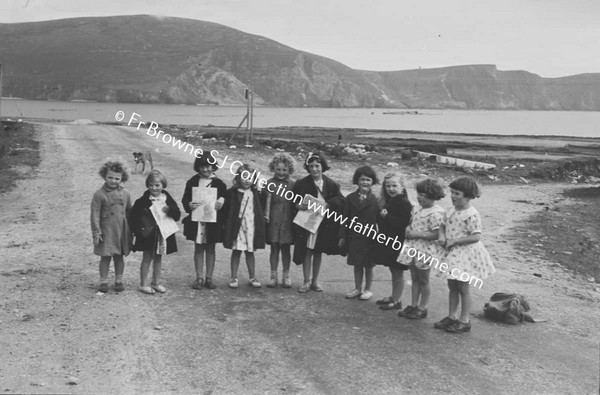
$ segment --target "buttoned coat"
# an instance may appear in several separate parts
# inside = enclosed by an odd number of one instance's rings
[[[198,222],[191,220],[191,214],[192,210],[189,205],[192,200],[192,187],[198,187],[200,176],[197,174],[189,179],[186,183],[184,194],[182,200],[182,204],[184,209],[189,215],[184,218],[182,222],[184,229],[183,233],[187,240],[197,241],[196,240],[198,229]],[[224,218],[223,209],[217,211],[217,223],[206,223],[206,237],[207,243],[217,243],[223,241],[223,232]],[[217,199],[221,198],[225,198],[227,188],[224,182],[215,176],[207,187],[217,188]]]
[[[136,200],[131,210],[129,221],[130,227],[135,236],[135,239],[132,250],[135,251],[156,251],[157,245],[159,228],[156,226],[155,230],[149,237],[142,237],[142,229],[143,225],[142,216],[148,220],[144,223],[157,223],[150,209],[152,202],[150,199],[150,193],[147,189],[140,198]],[[170,194],[165,190],[161,191],[166,195],[166,204],[168,208],[167,215],[175,221],[180,220],[181,212],[176,203]],[[177,251],[177,247],[175,237],[175,233],[166,238],[166,255]]]
[[[317,253],[325,253],[329,255],[346,255],[337,247],[337,237],[339,225],[332,216],[331,218],[324,218],[319,227],[315,247],[313,251]],[[329,177],[323,175],[323,188],[322,193],[325,200],[329,206],[328,209],[337,213],[341,213],[344,205],[344,198],[340,191],[339,185]],[[302,264],[306,255],[308,237],[310,232],[298,225],[294,225],[294,246],[293,261],[298,265]],[[298,195],[303,196],[307,194],[317,197],[318,191],[311,175],[309,175],[294,184],[293,192]]]
[[[374,266],[373,253],[375,248],[377,232],[377,219],[379,211],[378,200],[370,190],[367,196],[361,201],[357,190],[347,196],[345,200],[344,209],[343,213],[347,221],[344,226],[339,226],[338,238],[345,240],[345,246],[348,255],[347,260],[347,265],[358,266]]]
[[[115,189],[109,189],[106,184],[93,195],[91,206],[91,213],[90,218],[92,235],[95,237],[101,236],[103,240],[94,246],[94,254],[101,256],[126,255],[130,254],[132,235],[127,220],[132,206],[129,192],[124,189],[121,185]]]

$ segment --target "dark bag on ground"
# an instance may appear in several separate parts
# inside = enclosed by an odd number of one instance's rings
[[[529,304],[523,295],[503,293],[494,293],[488,302],[484,304],[484,316],[488,319],[495,321],[503,322],[511,324],[517,324],[524,321],[527,322],[542,322],[547,320],[535,320],[529,315],[530,308]]]

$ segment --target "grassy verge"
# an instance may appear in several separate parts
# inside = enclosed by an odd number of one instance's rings
[[[38,166],[40,162],[39,145],[33,125],[25,123],[9,122],[3,121],[0,125],[0,193],[5,193],[15,187],[17,181],[21,179],[30,177]]]

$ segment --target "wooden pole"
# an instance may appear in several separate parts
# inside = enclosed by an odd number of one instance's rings
[[[250,140],[252,144],[254,144],[253,129],[253,95],[254,97],[253,88],[253,84],[251,84],[250,87],[250,116],[249,120],[250,126]]]
[[[247,109],[246,117],[246,134],[245,145],[249,145],[250,122],[250,90],[246,88]]]

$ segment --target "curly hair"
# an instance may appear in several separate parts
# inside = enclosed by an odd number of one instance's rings
[[[375,171],[369,166],[360,166],[362,167],[357,168],[353,176],[352,180],[353,184],[358,185],[359,178],[362,176],[366,176],[372,180],[372,185],[378,184],[379,182]]]
[[[391,198],[386,189],[386,185],[389,180],[394,179],[398,180],[401,187],[401,191],[400,191],[399,195],[407,198],[408,195],[406,189],[405,183],[403,177],[399,173],[395,172],[388,172],[384,177],[382,182],[381,193],[380,203],[384,204],[388,202]]]
[[[322,170],[323,173],[330,169],[327,160],[323,155],[323,154],[317,151],[318,152],[309,152],[309,153],[306,158],[304,164],[304,168],[309,172],[308,168],[309,164],[315,161],[321,164]]]
[[[157,170],[151,170],[145,180],[146,187],[149,187],[150,183],[155,180],[160,182],[163,188],[167,188],[167,180],[165,175],[161,172]]]
[[[461,177],[451,182],[449,185],[450,188],[463,192],[464,197],[471,199],[477,198],[481,196],[481,189],[473,178],[469,177]]]
[[[113,160],[109,159],[103,164],[98,173],[104,180],[107,175],[109,170],[118,173],[122,174],[121,182],[126,182],[129,178],[129,173],[127,167],[121,161]]]
[[[255,172],[255,168],[247,164],[241,164],[237,169],[234,177],[232,183],[236,187],[241,185],[242,172],[247,171],[251,175],[251,179],[243,177],[245,180],[252,181],[251,189],[257,190],[256,182],[257,180],[258,174],[252,174]]]
[[[296,161],[290,154],[286,153],[276,153],[269,164],[269,170],[273,173],[277,164],[282,163],[288,168],[290,175],[294,173],[296,165]]]
[[[439,200],[446,196],[443,190],[443,185],[439,180],[431,178],[426,179],[421,181],[416,184],[416,189],[418,193],[423,193],[429,199],[435,200]]]

